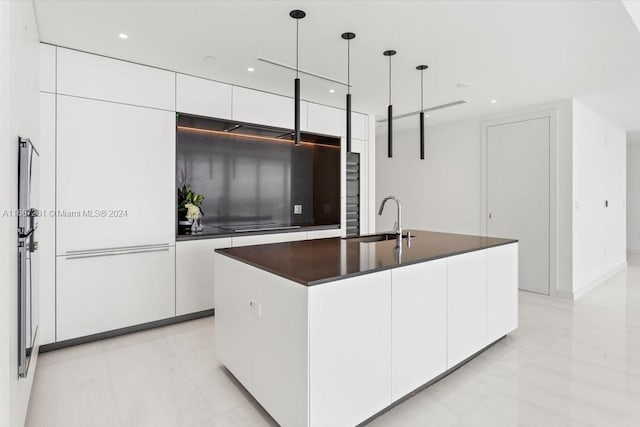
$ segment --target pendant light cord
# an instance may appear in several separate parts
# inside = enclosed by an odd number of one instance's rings
[[[299,72],[298,74],[299,68],[299,23],[299,19],[296,19],[296,78],[300,77],[299,76]]]

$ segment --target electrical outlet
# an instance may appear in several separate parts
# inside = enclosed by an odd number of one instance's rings
[[[299,215],[297,214],[302,214],[302,205],[294,205],[294,214]]]
[[[261,318],[261,305],[260,303],[253,300],[252,299],[249,303],[250,308],[251,312],[255,317],[260,318]]]

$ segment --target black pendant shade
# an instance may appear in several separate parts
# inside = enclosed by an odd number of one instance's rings
[[[300,93],[300,80],[298,76],[299,68],[298,53],[299,55],[299,27],[298,29],[299,20],[305,17],[306,13],[301,10],[292,10],[289,14],[291,18],[296,19],[296,77],[294,81],[294,143],[297,147],[300,143],[301,138],[300,135],[300,106],[301,102]]]
[[[294,144],[299,145],[301,140],[300,131],[301,133],[300,124],[300,107],[301,103],[300,92],[300,79],[295,77],[294,84]]]
[[[421,72],[421,105],[419,117],[420,125],[420,159],[424,161],[425,155],[425,138],[424,113],[423,96],[424,98],[423,82],[424,70],[429,67],[426,65],[420,65],[415,68]]]
[[[351,105],[350,82],[350,41],[356,37],[355,33],[350,32],[346,32],[341,35],[343,39],[347,40],[347,83],[346,106],[346,140],[347,152],[350,153],[351,151],[352,140],[351,123]]]
[[[387,50],[383,52],[383,55],[389,57],[389,102],[387,110],[388,116],[388,156],[390,159],[393,155],[393,120],[391,96],[391,57],[397,53],[395,50]]]

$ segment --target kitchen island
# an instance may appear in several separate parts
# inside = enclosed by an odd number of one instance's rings
[[[516,240],[411,230],[412,238],[382,240],[385,236],[348,239],[332,238],[222,249],[216,250],[215,263],[216,302],[215,341],[220,360],[281,426],[333,427],[358,425],[421,387],[455,368],[517,327],[518,245]]]

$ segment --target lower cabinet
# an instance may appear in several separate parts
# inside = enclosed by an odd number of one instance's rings
[[[391,320],[392,326],[392,401],[397,400],[439,375],[447,369],[447,259],[439,260],[392,269]]]
[[[290,232],[288,233],[279,233],[232,237],[232,246],[236,247],[283,242],[304,240],[307,239],[307,232]]]
[[[182,315],[214,308],[214,250],[220,248],[231,247],[231,238],[222,238],[218,239],[206,239],[176,242],[176,315]]]
[[[518,244],[509,244],[488,249],[487,254],[487,340],[490,344],[518,327]]]
[[[172,317],[175,315],[175,247],[164,247],[151,249],[129,250],[61,256],[57,258],[57,341],[61,341]]]
[[[216,311],[215,336],[219,359],[282,427],[325,427],[358,425],[477,352],[517,326],[517,243],[492,248],[370,273],[310,286],[305,286],[221,254],[215,254],[216,297],[220,309]]]
[[[447,367],[451,368],[483,348],[488,344],[487,339],[487,250],[480,250],[451,257],[447,259],[448,291],[447,305],[448,313],[448,323]]]
[[[387,270],[310,287],[308,299],[309,337],[309,426],[354,426],[391,404],[391,271]]]
[[[339,228],[334,228],[336,229],[331,229],[311,231],[307,232],[307,239],[311,240],[314,239],[330,238],[337,237],[341,237],[342,230]]]

